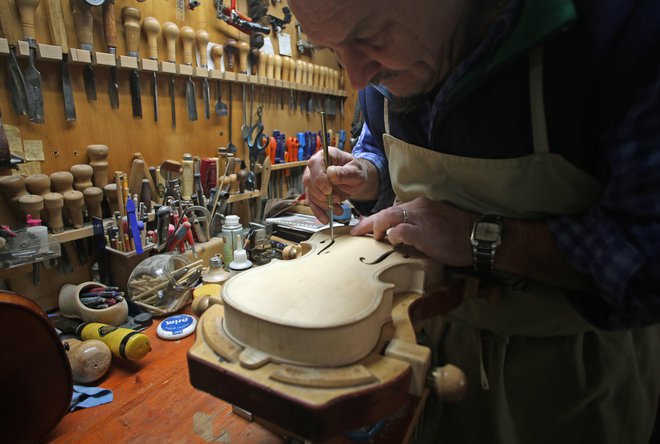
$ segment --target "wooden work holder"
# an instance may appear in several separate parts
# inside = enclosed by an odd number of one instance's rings
[[[328,439],[352,429],[377,422],[397,412],[411,396],[424,397],[430,364],[430,349],[416,343],[415,324],[454,307],[440,307],[443,297],[424,293],[425,289],[434,287],[433,279],[442,279],[441,265],[420,256],[393,252],[392,247],[372,239],[349,236],[347,228],[336,230],[331,244],[327,230],[316,234],[309,241],[303,243],[304,255],[294,261],[277,261],[240,274],[226,282],[222,291],[223,305],[212,305],[200,318],[195,342],[187,356],[192,385],[250,412],[261,419],[312,441]],[[320,279],[314,290],[306,291],[302,302],[300,288]],[[279,276],[277,280],[267,279],[268,291],[263,288],[265,275]],[[461,294],[462,288],[452,286],[452,295]],[[312,313],[321,310],[325,314],[320,320]],[[345,277],[343,286],[335,277],[339,275]],[[357,265],[359,275],[349,276]],[[259,305],[267,312],[262,319]],[[306,305],[311,307],[311,312],[302,311]],[[338,319],[347,316],[345,325]],[[371,297],[382,302],[372,304]],[[373,260],[365,261],[361,253]],[[307,272],[311,266],[318,272]],[[298,294],[290,299],[291,291]]]
[[[177,65],[176,63],[161,61],[163,62],[159,62],[159,71],[165,74],[177,74]]]
[[[139,69],[138,63],[138,59],[135,57],[130,56],[120,55],[117,60],[117,67],[119,68],[126,69],[135,70]]]
[[[18,40],[16,46],[16,56],[19,57],[29,57],[30,53],[29,48],[30,48],[28,42],[23,40]]]
[[[149,72],[158,72],[159,70],[159,64],[157,60],[149,59],[140,59],[139,69],[142,71]]]
[[[9,49],[8,40],[5,38],[0,38],[0,54],[6,55],[9,54]]]
[[[117,57],[113,54],[101,52],[93,52],[93,63],[96,65],[108,67],[117,67]]]
[[[62,47],[58,46],[43,44],[39,43],[37,46],[37,57],[42,60],[59,61],[63,59],[63,52]]]
[[[181,65],[177,65],[177,70],[179,75],[184,76],[192,76],[193,74],[193,66],[191,65],[179,64]]]
[[[74,48],[70,48],[70,58],[71,62],[76,63],[85,64],[89,64],[93,63],[92,57],[92,53],[90,51],[81,49]]]
[[[194,70],[194,76],[200,78],[208,78],[209,76],[209,72],[208,68],[199,67],[195,67]]]

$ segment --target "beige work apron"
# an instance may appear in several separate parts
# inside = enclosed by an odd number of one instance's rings
[[[454,363],[466,372],[470,386],[466,399],[457,404],[443,406],[442,420],[427,418],[424,436],[438,436],[435,442],[524,444],[529,443],[641,443],[647,440],[653,423],[659,388],[658,328],[614,332],[598,331],[576,312],[561,289],[507,274],[502,300],[494,305],[483,298],[468,299],[448,316],[431,324],[433,330],[442,332],[441,359]],[[450,203],[465,210],[514,218],[534,219],[579,213],[597,201],[602,191],[600,183],[559,156],[549,152],[542,91],[542,50],[535,50],[530,56],[530,87],[534,153],[520,158],[504,159],[480,159],[449,155],[406,143],[389,135],[388,107],[385,100],[385,133],[383,137],[391,180],[398,202],[408,202],[419,196]]]

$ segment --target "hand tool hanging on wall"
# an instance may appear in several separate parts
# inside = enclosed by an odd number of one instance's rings
[[[199,58],[199,67],[207,70],[206,76],[203,79],[203,91],[204,113],[206,121],[210,119],[210,93],[208,79],[208,64],[207,49],[209,41],[209,35],[207,31],[201,29],[196,31],[195,35]]]
[[[140,23],[141,14],[137,8],[127,7],[122,8],[122,17],[124,29],[124,33],[127,50],[127,56],[139,59]],[[137,69],[132,69],[129,76],[133,118],[142,118],[141,93],[140,88],[139,73]]]
[[[221,81],[218,79],[216,79],[216,91],[217,99],[215,105],[215,112],[218,117],[226,116],[228,113],[227,105],[222,101],[221,85]],[[223,52],[223,46],[219,44],[214,44],[211,49],[211,54],[214,63],[215,69],[220,70],[221,68],[221,59]]]
[[[86,0],[72,0],[71,3],[78,44],[80,48],[91,53],[94,51],[93,44],[93,17],[91,11],[91,6]],[[93,101],[97,100],[95,76],[92,63],[91,62],[85,65],[83,72],[83,77],[86,94],[88,100]]]
[[[181,38],[183,49],[183,56],[184,64],[192,66],[192,57],[193,45],[195,37],[195,32],[190,26],[185,26],[181,28]],[[196,121],[198,118],[196,106],[196,97],[195,84],[191,76],[189,74],[186,86],[186,96],[189,120]]]
[[[231,0],[230,7],[225,7],[223,0],[216,0],[216,5],[217,17],[230,25],[247,34],[251,34],[252,32],[256,32],[266,34],[270,34],[270,28],[259,23],[254,22],[248,17],[238,12],[236,6],[237,0]]]
[[[157,41],[158,35],[161,30],[160,22],[154,17],[146,17],[143,21],[143,28],[147,37],[148,45],[148,55],[151,60],[157,60],[158,56]],[[157,78],[156,71],[152,71],[151,86],[153,100],[154,120],[158,121],[159,114],[158,109],[158,101]]]
[[[71,83],[67,64],[69,49],[68,41],[64,22],[62,6],[60,0],[47,0],[49,20],[49,25],[52,42],[62,48],[62,58],[60,61],[60,74],[64,101],[65,117],[67,121],[76,121],[76,116],[75,106]]]
[[[179,35],[179,29],[177,25],[172,22],[167,22],[163,24],[163,35],[166,42],[166,60],[170,63],[176,63],[176,48]],[[175,96],[175,85],[174,74],[172,74],[170,78],[169,88],[171,109],[172,129],[176,129],[176,119]]]
[[[104,34],[105,45],[109,53],[116,57],[117,39],[114,6],[114,0],[106,0],[103,4],[103,12]],[[108,91],[110,100],[111,107],[114,109],[119,109],[119,103],[117,69],[115,65],[110,68],[110,78]]]
[[[36,123],[44,123],[44,114],[43,99],[41,87],[41,76],[35,65],[36,53],[35,20],[35,12],[40,0],[16,0],[16,6],[18,7],[23,33],[24,40],[28,42],[29,46],[29,62],[24,74],[28,107],[28,113],[30,121]]]
[[[7,77],[12,107],[15,114],[20,115],[24,115],[28,113],[28,102],[27,98],[25,80],[18,64],[16,57],[16,48],[20,38],[19,21],[17,11],[13,3],[9,0],[0,0],[0,23],[4,36],[7,40],[10,48],[7,63]]]

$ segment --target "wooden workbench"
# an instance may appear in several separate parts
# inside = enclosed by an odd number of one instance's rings
[[[133,362],[114,359],[110,371],[97,385],[113,391],[114,400],[110,403],[69,413],[47,437],[45,443],[114,443],[206,443],[210,442],[241,443],[285,443],[286,439],[255,422],[251,422],[233,413],[231,405],[191,386],[189,379],[186,354],[194,341],[194,335],[178,341],[163,341],[156,336],[156,326],[160,320],[155,320],[154,324],[143,332],[152,340],[152,351],[141,361]],[[410,438],[411,426],[419,414],[419,398],[410,397],[409,403],[386,424],[371,443],[398,443],[405,442]],[[330,441],[340,443],[353,443],[354,441],[341,437]]]

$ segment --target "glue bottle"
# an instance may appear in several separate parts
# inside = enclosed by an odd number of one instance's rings
[[[235,215],[227,215],[222,228],[221,236],[224,243],[224,261],[226,265],[233,261],[233,254],[239,243],[240,243],[237,237],[241,236],[243,229],[242,224],[241,226],[239,216]]]
[[[238,242],[237,241],[238,246],[233,253],[233,259],[229,266],[230,270],[234,272],[239,272],[248,269],[252,267],[252,262],[248,259],[246,250],[243,247],[241,240],[241,235],[237,236]]]

